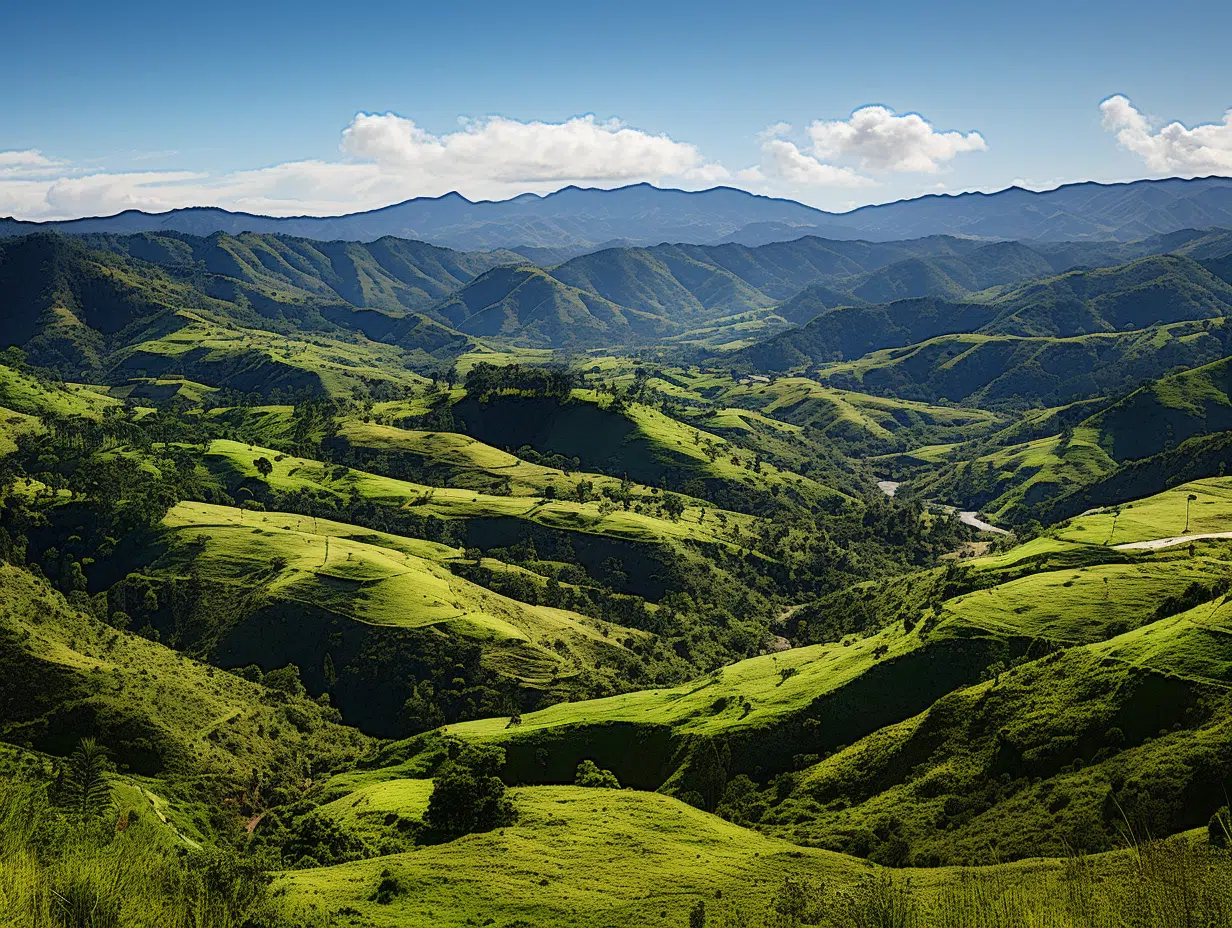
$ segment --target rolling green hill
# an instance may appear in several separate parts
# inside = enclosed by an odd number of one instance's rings
[[[57,591],[13,566],[0,565],[0,664],[2,668],[0,731],[5,740],[57,755],[67,754],[81,737],[94,737],[107,745],[117,763],[136,774],[199,783],[217,780],[221,788],[238,797],[254,771],[270,781],[302,779],[305,759],[325,765],[363,754],[371,742],[357,731],[338,725],[328,711],[305,699],[275,698],[263,687],[187,658],[164,646],[106,624],[71,607]],[[283,738],[274,742],[259,736],[259,729],[279,727]]]
[[[544,268],[557,252],[464,254],[408,241],[320,242],[275,235],[32,236],[0,242],[0,666],[0,923],[47,928],[133,924],[338,928],[384,925],[753,928],[1195,928],[1232,914],[1232,834],[1223,784],[1232,776],[1232,384],[1226,383],[1229,233],[1192,231],[1125,243],[990,243],[975,239],[612,247]],[[754,373],[757,357],[784,360],[788,375]],[[747,344],[792,322],[807,323],[778,338]],[[985,531],[971,509],[1015,531]]]
[[[1100,333],[1147,330],[1173,323],[1222,319],[1232,308],[1232,286],[1187,256],[1167,255],[1144,258],[1113,268],[1074,271],[1026,285],[987,301],[947,301],[936,298],[908,299],[873,305],[829,309],[802,327],[781,334],[732,355],[735,360],[763,370],[782,371],[836,361],[853,360],[874,351],[903,348],[946,335],[969,334],[1061,339]],[[972,395],[995,378],[985,374],[985,381],[955,385],[960,395]],[[936,362],[935,352],[923,358],[930,368]],[[985,370],[997,371],[997,363],[990,358]],[[1038,365],[1046,374],[1050,364]]]
[[[1179,323],[1122,333],[1093,334],[1068,338],[1044,338],[966,334],[940,336],[904,348],[882,349],[853,361],[830,365],[816,373],[819,378],[838,387],[930,402],[946,399],[971,405],[998,406],[1041,403],[1053,406],[1091,397],[1121,394],[1148,379],[1159,377],[1183,367],[1198,366],[1225,356],[1232,347],[1228,341],[1232,331],[1222,318]]]
[[[1027,517],[1041,504],[1078,486],[1092,483],[1112,473],[1117,464],[1100,446],[1098,433],[1092,428],[1081,426],[1061,435],[1055,435],[1001,448],[966,461],[943,466],[931,473],[923,473],[911,482],[911,493],[964,507],[979,509],[995,518],[1015,522]],[[962,449],[955,449],[953,455],[962,456]]]
[[[485,273],[430,309],[428,313],[449,325],[470,335],[508,338],[533,347],[587,346],[599,343],[648,342],[667,330],[662,319],[647,312],[618,305],[595,294],[564,283],[538,267],[501,267]]]
[[[1119,460],[1143,458],[1166,451],[1190,438],[1232,428],[1232,362],[1225,359],[1161,379],[1141,388],[1092,418],[1090,425],[1099,430],[1101,443],[1113,457]]]
[[[235,235],[219,233],[204,238],[174,233],[143,233],[131,236],[91,235],[82,239],[88,247],[123,254],[139,260],[179,270],[198,269],[266,291],[293,292],[303,297],[398,313],[426,309],[492,267],[523,261],[515,252],[460,252],[415,241],[387,237],[364,244],[344,241],[321,242],[287,236],[246,232]]]
[[[515,449],[527,444],[540,453],[554,453],[578,459],[583,469],[624,476],[650,486],[663,484],[691,496],[705,495],[725,508],[747,510],[752,503],[771,500],[780,493],[815,502],[826,498],[841,506],[844,496],[810,478],[758,462],[758,456],[717,435],[690,426],[650,406],[634,402],[615,412],[609,401],[597,392],[576,390],[568,404],[537,397],[501,397],[482,403],[470,397],[454,405],[452,414],[465,425],[465,431],[488,444]]]
[[[321,388],[315,368],[350,353],[349,362],[359,368],[383,367],[379,376],[367,374],[368,380],[406,381],[409,366],[435,365],[470,348],[469,338],[419,315],[389,316],[378,310],[359,310],[332,294],[308,290],[279,278],[229,277],[222,272],[243,273],[228,264],[175,261],[159,264],[115,250],[91,249],[81,240],[47,234],[7,240],[0,248],[0,279],[10,296],[5,305],[0,345],[24,347],[32,363],[53,368],[69,379],[120,378],[171,373],[238,390]],[[286,362],[315,340],[330,357],[281,365],[271,354],[271,345],[286,345]],[[364,332],[399,343],[388,346],[369,341]],[[187,250],[187,244],[172,238],[166,250]],[[362,375],[344,388],[362,385]]]
[[[895,621],[880,631],[744,661],[681,687],[558,706],[523,716],[517,725],[500,718],[451,726],[451,735],[504,746],[507,778],[522,783],[566,783],[576,762],[589,756],[634,787],[672,792],[770,834],[892,863],[921,865],[982,860],[989,839],[1005,859],[1064,853],[1066,845],[1098,850],[1116,846],[1118,822],[1128,815],[1133,827],[1166,832],[1201,825],[1222,800],[1218,790],[1232,733],[1227,698],[1232,636],[1223,619],[1226,573],[1223,547],[1208,545],[1193,559],[1182,550],[1124,554],[1108,545],[1180,531],[1186,493],[1198,492],[1192,531],[1228,525],[1226,481],[1210,481],[1137,503],[1111,537],[1109,514],[1086,515],[1050,537],[1038,539],[1015,556],[986,558],[899,589],[922,594],[914,622]],[[424,748],[413,743],[389,750],[383,763],[404,763]],[[825,628],[824,610],[809,619]],[[846,610],[839,596],[827,609]]]
[[[609,683],[582,684],[582,689],[633,685],[642,671],[639,657],[624,646],[646,636],[642,631],[622,629],[556,607],[529,605],[487,590],[449,571],[450,562],[462,559],[461,550],[321,519],[275,512],[257,512],[199,503],[181,503],[168,514],[159,546],[166,550],[141,572],[167,590],[190,581],[202,592],[180,615],[166,614],[154,623],[180,646],[228,667],[257,664],[268,670],[290,663],[299,665],[312,692],[328,691],[348,722],[382,734],[406,731],[400,709],[408,697],[405,675],[422,676],[426,656],[436,649],[455,654],[458,661],[478,660],[498,688],[569,695],[579,688],[578,676],[593,675],[601,664],[621,672],[602,675]],[[322,654],[329,654],[331,671],[322,669]]]

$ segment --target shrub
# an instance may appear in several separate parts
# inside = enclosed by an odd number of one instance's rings
[[[600,768],[591,759],[585,759],[578,765],[575,778],[575,785],[585,787],[619,789],[620,785],[617,777],[612,771]]]

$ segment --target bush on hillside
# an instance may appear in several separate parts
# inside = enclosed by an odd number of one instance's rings
[[[504,784],[497,772],[505,761],[504,749],[485,745],[450,746],[450,757],[436,775],[428,807],[423,817],[426,826],[425,839],[446,841],[469,833],[488,831],[512,822],[515,815]]]
[[[578,765],[575,778],[575,785],[583,787],[620,789],[620,785],[617,777],[612,771],[598,767],[593,760],[585,759]]]

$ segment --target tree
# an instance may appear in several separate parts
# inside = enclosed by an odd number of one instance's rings
[[[262,456],[255,459],[254,466],[262,478],[267,478],[273,472],[273,464],[266,458]]]
[[[575,777],[575,785],[582,787],[619,789],[620,785],[618,779],[612,771],[598,767],[593,760],[585,759],[578,765]]]
[[[331,654],[327,652],[325,655],[323,665],[323,675],[327,689],[332,689],[337,683],[338,677],[335,665]]]
[[[1227,848],[1232,841],[1229,840],[1232,835],[1232,815],[1229,811],[1229,807],[1225,805],[1218,810],[1209,820],[1207,828],[1209,841],[1214,847]]]
[[[1191,493],[1187,495],[1186,502],[1186,515],[1184,533],[1187,533],[1189,529],[1190,505],[1192,502],[1197,500],[1197,496]]]
[[[106,750],[93,739],[86,738],[81,740],[66,762],[63,779],[64,796],[67,805],[77,813],[90,816],[102,814],[110,806],[111,788],[106,778],[108,762]]]
[[[690,910],[689,919],[689,928],[705,928],[707,921],[704,902],[698,899]]]
[[[301,681],[300,668],[294,664],[289,664],[283,667],[272,670],[265,674],[263,683],[269,688],[290,696],[300,697],[305,695],[305,689]]]
[[[515,818],[512,804],[506,796],[506,786],[496,773],[505,761],[504,749],[487,745],[459,745],[455,743],[450,746],[451,753],[456,752],[439,770],[434,780],[434,787],[423,819],[437,838],[445,841],[470,833],[491,830],[509,823]]]
[[[685,510],[685,503],[681,497],[672,493],[665,493],[663,499],[662,503],[664,510],[673,521],[679,521]]]

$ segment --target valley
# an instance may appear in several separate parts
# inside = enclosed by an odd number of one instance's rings
[[[427,243],[395,235],[442,204],[412,200],[380,218],[284,219],[192,210],[30,230],[9,221],[0,240],[0,822],[0,921],[60,928],[69,892],[111,907],[112,925],[433,926],[1084,926],[1223,924],[1232,908],[1226,781],[1232,768],[1232,381],[1232,232],[1176,225],[1165,209],[1111,227],[1112,207],[1062,188],[1048,196],[1072,215],[1059,239],[988,197],[984,218],[1017,231],[974,237],[966,199],[912,201],[839,215],[718,190],[658,226],[608,214],[590,240],[544,221],[530,240],[476,215],[554,209],[598,195],[578,188],[512,205],[460,202]],[[1215,203],[1212,183],[1157,188]],[[889,237],[891,213],[914,234]]]

